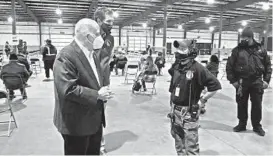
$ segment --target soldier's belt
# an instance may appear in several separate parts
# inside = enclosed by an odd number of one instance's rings
[[[188,106],[184,106],[174,105],[174,110],[181,112],[186,112],[188,110]]]

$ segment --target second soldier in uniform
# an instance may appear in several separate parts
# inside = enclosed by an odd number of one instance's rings
[[[198,124],[201,105],[205,103],[211,97],[215,94],[217,90],[221,89],[221,85],[217,78],[211,74],[208,70],[199,63],[194,60],[197,54],[197,49],[195,49],[193,45],[195,43],[191,40],[184,40],[180,42],[174,40],[174,46],[177,50],[176,55],[176,62],[169,71],[169,72],[172,77],[169,90],[171,94],[171,102],[172,108],[170,116],[171,118],[171,133],[175,141],[175,147],[178,155],[198,155],[199,153],[198,132],[199,124]],[[202,91],[206,86],[208,90],[206,94],[200,97]]]

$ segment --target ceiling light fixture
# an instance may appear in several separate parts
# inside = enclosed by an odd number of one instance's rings
[[[58,9],[57,7],[56,12],[57,15],[61,15],[62,13],[62,11],[59,7]]]
[[[58,20],[58,24],[63,24],[63,20],[61,18],[59,19]]]
[[[113,16],[116,18],[120,16],[119,15],[118,12],[114,11],[116,12],[113,12]]]
[[[206,24],[209,24],[211,22],[210,18],[206,18],[205,21]]]
[[[209,4],[212,4],[216,1],[214,0],[207,0],[208,5]]]
[[[178,25],[178,29],[183,29],[183,26],[182,25]]]
[[[239,28],[238,31],[240,33],[242,33],[243,29],[241,28]]]
[[[266,30],[264,30],[263,33],[266,34]]]
[[[270,8],[269,4],[270,3],[267,2],[263,3],[262,9],[265,10],[269,10]]]
[[[242,26],[246,26],[247,25],[247,21],[242,21]]]
[[[143,23],[142,25],[145,29],[147,27],[147,23]]]
[[[13,22],[13,19],[10,15],[8,18],[8,22],[11,23]]]
[[[212,26],[210,27],[209,28],[210,32],[213,32],[214,31],[214,27]]]

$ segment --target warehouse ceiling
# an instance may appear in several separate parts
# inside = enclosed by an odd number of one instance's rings
[[[223,30],[237,30],[240,26],[242,21],[246,21],[247,24],[258,29],[263,30],[265,25],[266,18],[269,18],[269,22],[272,29],[272,0],[217,0],[212,4],[208,4],[206,0],[15,0],[16,8],[16,21],[30,21],[56,23],[58,19],[62,19],[64,23],[75,23],[80,19],[86,17],[92,18],[94,12],[97,7],[107,7],[111,8],[119,14],[115,21],[115,25],[120,25],[121,27],[135,25],[141,25],[146,22],[148,27],[154,27],[158,29],[162,28],[164,25],[163,18],[164,20],[164,9],[167,5],[167,15],[168,27],[177,27],[181,24],[184,29],[191,30],[198,30],[207,29],[211,26],[214,26],[218,30],[221,13],[223,11]],[[0,21],[6,21],[9,16],[11,16],[11,0],[0,0]],[[270,8],[267,11],[262,9],[264,3],[269,3]],[[61,16],[56,14],[56,9],[59,8],[62,12]],[[208,17],[210,19],[210,23],[206,24],[205,22]]]

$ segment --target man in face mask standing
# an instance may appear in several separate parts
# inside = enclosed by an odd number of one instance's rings
[[[202,105],[217,92],[217,90],[221,89],[221,85],[215,76],[214,76],[204,67],[193,59],[197,56],[197,50],[198,49],[194,48],[193,41],[189,40],[184,40],[180,42],[174,40],[174,46],[177,50],[176,55],[176,61],[173,65],[169,72],[172,78],[171,81],[169,91],[171,94],[171,104],[172,108],[169,116],[171,119],[171,133],[175,141],[175,147],[178,155],[199,155],[199,148],[198,133],[199,123],[198,125],[200,110]],[[206,86],[208,90],[206,94],[200,97],[202,91]]]
[[[262,99],[264,91],[267,88],[271,78],[272,71],[270,59],[265,49],[260,44],[255,41],[253,37],[254,35],[252,30],[249,26],[242,31],[241,37],[242,39],[238,46],[233,49],[231,55],[228,60],[226,67],[227,78],[236,90],[237,116],[239,120],[239,124],[232,129],[236,132],[245,131],[246,129],[248,114],[248,101],[250,95],[250,100],[252,104],[251,111],[251,120],[254,132],[261,136],[265,136],[265,132],[262,127],[260,123],[262,118]]]
[[[113,25],[114,19],[113,12],[112,10],[108,8],[103,7],[97,9],[94,14],[94,19],[98,24],[100,27],[100,33],[104,41],[103,47],[101,49],[99,53],[99,55],[101,62],[101,66],[104,71],[103,76],[103,86],[108,86],[110,83],[110,67],[109,65],[114,45],[114,38],[111,34],[111,30]]]
[[[112,10],[108,8],[103,7],[97,9],[94,14],[94,19],[98,24],[100,27],[100,33],[104,41],[104,42],[103,46],[98,54],[101,62],[100,62],[103,74],[102,73],[103,79],[103,86],[109,86],[110,84],[110,73],[111,75],[110,66],[110,60],[112,56],[112,52],[114,45],[114,38],[111,34],[111,30],[113,25],[114,19],[113,12]],[[104,137],[102,137],[101,148],[101,155],[106,154],[105,146],[105,142]]]
[[[102,134],[102,128],[105,124],[105,118],[103,105],[105,100],[111,98],[110,92],[107,87],[103,87],[101,70],[99,58],[96,57],[95,50],[101,48],[103,44],[103,40],[100,35],[100,29],[98,24],[93,20],[85,18],[80,20],[75,27],[75,36],[74,40],[60,51],[56,58],[53,69],[54,80],[55,98],[54,123],[56,127],[61,134],[64,140],[64,145],[65,155],[100,155],[100,146]]]

